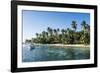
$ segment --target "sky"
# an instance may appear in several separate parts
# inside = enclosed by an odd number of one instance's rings
[[[79,13],[71,12],[60,12],[48,11],[50,12],[46,11],[41,11],[27,10],[23,10],[22,13],[22,18],[23,32],[23,41],[25,41],[25,39],[31,39],[32,37],[36,37],[36,33],[41,33],[43,31],[47,31],[47,28],[50,27],[53,29],[58,29],[56,28],[63,29],[71,28],[71,24],[74,19],[77,23],[77,31],[80,31],[81,29],[81,23],[84,19],[90,26],[90,14],[88,13],[81,13],[77,12]]]

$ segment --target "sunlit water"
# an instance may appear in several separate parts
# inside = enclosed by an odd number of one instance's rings
[[[51,47],[49,45],[49,47],[45,45],[41,46],[35,46],[35,48],[34,49],[30,49],[30,47],[27,43],[27,45],[24,44],[23,46],[22,53],[22,62],[30,62],[45,61],[50,61],[65,60],[76,60],[85,59],[89,59],[90,57],[90,48],[84,48],[70,47],[65,48],[67,47],[53,47],[55,46]]]

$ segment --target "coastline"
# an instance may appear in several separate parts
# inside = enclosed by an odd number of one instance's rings
[[[86,47],[86,48],[90,47],[90,45],[78,44],[39,44],[35,43],[33,44],[39,46],[43,45],[50,46],[63,47]]]

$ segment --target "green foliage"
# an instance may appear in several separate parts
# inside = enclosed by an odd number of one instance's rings
[[[72,21],[71,25],[72,27],[72,29],[69,28],[63,29],[60,30],[59,28],[55,29],[53,29],[49,27],[48,26],[47,31],[43,31],[42,33],[36,33],[36,38],[32,38],[31,40],[26,40],[26,42],[38,43],[47,44],[53,44],[58,43],[62,44],[60,43],[65,44],[90,44],[90,26],[85,22],[87,21],[82,21],[81,25],[82,29],[83,30],[77,31],[77,25],[76,21]]]
[[[25,43],[31,43],[31,40],[27,39],[26,38]]]
[[[90,36],[88,33],[84,33],[81,37],[80,39],[81,43],[86,44],[90,44],[90,38],[89,40]]]
[[[77,26],[76,21],[72,21],[72,25],[71,23],[73,30],[75,30],[77,29]]]

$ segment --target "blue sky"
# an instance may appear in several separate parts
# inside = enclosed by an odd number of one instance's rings
[[[80,25],[83,20],[85,20],[87,23],[88,24],[90,25],[90,14],[88,13],[82,13],[68,12],[54,12],[48,11],[50,12],[44,11],[34,11],[30,10],[26,11],[28,10],[24,10],[23,9],[22,14],[23,20],[22,18],[23,22],[22,20],[23,24],[23,42],[25,39],[29,39],[36,36],[36,32],[39,33],[40,33],[45,30],[46,31],[48,26],[49,27],[50,27],[54,29],[58,28],[61,29],[71,28],[71,23],[74,19],[77,23],[77,31],[81,30],[81,25]]]

